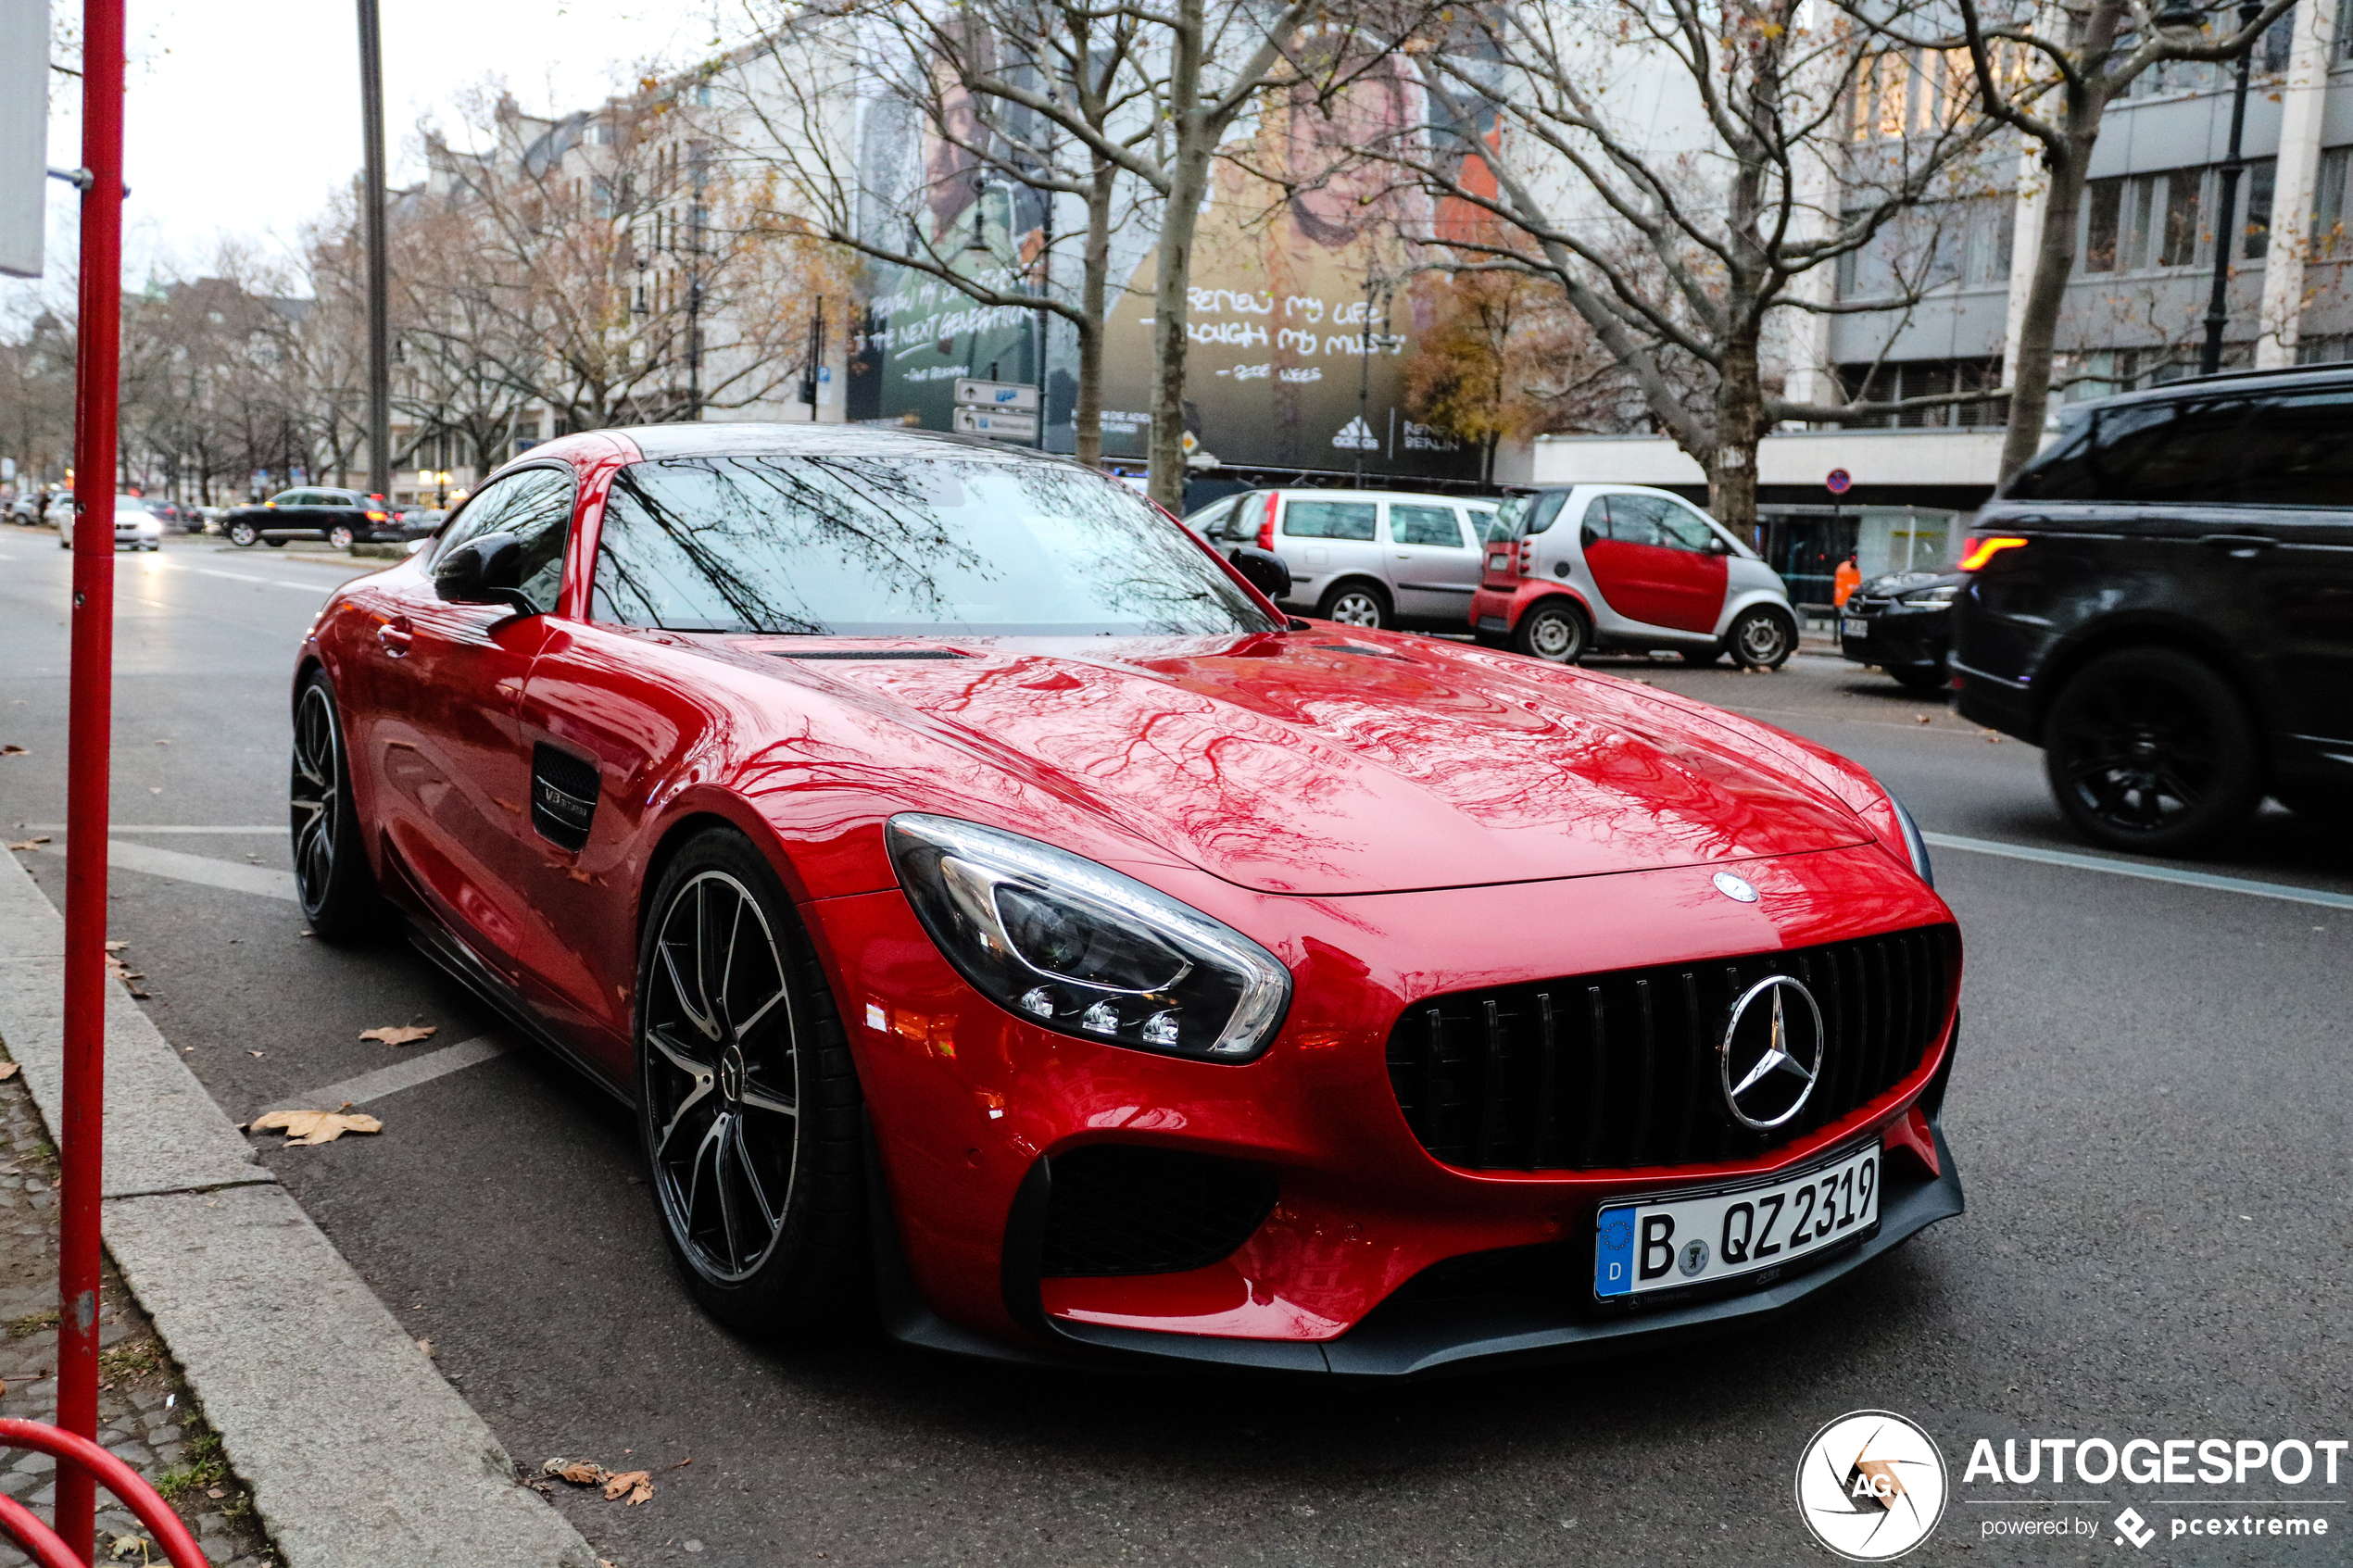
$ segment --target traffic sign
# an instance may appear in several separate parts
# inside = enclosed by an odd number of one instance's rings
[[[1849,470],[1841,468],[1831,470],[1826,479],[1826,486],[1832,495],[1843,495],[1850,489],[1853,482]]]
[[[999,411],[989,408],[957,407],[954,411],[953,428],[959,433],[978,434],[1000,440],[1034,442],[1038,435],[1038,420],[1034,413]]]
[[[954,383],[954,402],[958,405],[1035,413],[1040,408],[1038,388],[1033,384],[1004,383],[960,377]]]

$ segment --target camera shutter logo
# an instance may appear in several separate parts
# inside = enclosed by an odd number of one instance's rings
[[[1906,1418],[1889,1411],[1861,1411],[1843,1415],[1823,1426],[1806,1446],[1798,1463],[1794,1486],[1798,1510],[1808,1529],[1829,1550],[1852,1562],[1889,1562],[1913,1549],[1934,1530],[1949,1499],[1949,1477],[1942,1453],[1925,1431]]]

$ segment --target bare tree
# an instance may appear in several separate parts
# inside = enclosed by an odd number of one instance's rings
[[[1932,37],[1880,16],[1869,25],[1905,44],[1966,48],[1984,116],[1990,121],[2017,130],[2039,147],[2045,181],[2032,269],[2011,364],[2006,366],[2012,403],[2000,470],[2005,479],[2032,457],[2040,445],[2049,395],[2055,340],[2075,262],[2076,231],[2088,169],[2107,107],[2150,69],[2170,61],[2223,61],[2243,56],[2296,0],[2267,0],[2252,20],[2208,44],[2193,30],[2158,27],[2156,9],[2141,0],[2075,0],[2062,6],[2024,0],[1956,0],[1961,27],[1958,36]]]
[[[1455,31],[1417,55],[1428,73],[1434,122],[1423,137],[1362,151],[1386,158],[1490,225],[1442,223],[1423,240],[1453,251],[1455,270],[1519,270],[1550,279],[1618,363],[1650,419],[1705,469],[1715,514],[1736,528],[1754,522],[1757,442],[1780,420],[1835,420],[1894,406],[1781,396],[1765,383],[1762,356],[1774,318],[1887,310],[1918,298],[1840,301],[1814,283],[1901,214],[1977,178],[1974,162],[1992,128],[1963,91],[1944,93],[1898,136],[1860,147],[1847,136],[1855,82],[1869,36],[1843,19],[1811,27],[1805,0],[1667,1],[1647,7],[1494,6],[1456,13]],[[1689,115],[1656,115],[1660,92],[1689,101]],[[1906,401],[1905,408],[1977,399],[1980,393]],[[1689,139],[1663,142],[1656,125],[1682,123]]]

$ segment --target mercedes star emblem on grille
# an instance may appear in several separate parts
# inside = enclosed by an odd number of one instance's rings
[[[1799,1113],[1812,1094],[1822,1069],[1826,1036],[1818,1004],[1806,985],[1792,976],[1774,974],[1747,988],[1733,1003],[1719,1049],[1720,1080],[1724,1100],[1734,1119],[1751,1129],[1768,1130],[1786,1124]]]
[[[1718,892],[1730,898],[1743,903],[1755,903],[1759,897],[1755,888],[1745,879],[1728,872],[1719,872],[1713,876],[1713,884]]]

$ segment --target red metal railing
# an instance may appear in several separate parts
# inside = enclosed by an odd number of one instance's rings
[[[208,1568],[206,1559],[190,1531],[172,1510],[128,1464],[89,1439],[37,1422],[0,1419],[0,1447],[30,1449],[50,1454],[58,1461],[57,1491],[62,1498],[68,1474],[79,1475],[86,1488],[100,1484],[123,1502],[147,1529],[173,1568]],[[33,1558],[39,1568],[82,1568],[91,1562],[86,1537],[79,1550],[17,1500],[0,1494],[0,1529]]]

